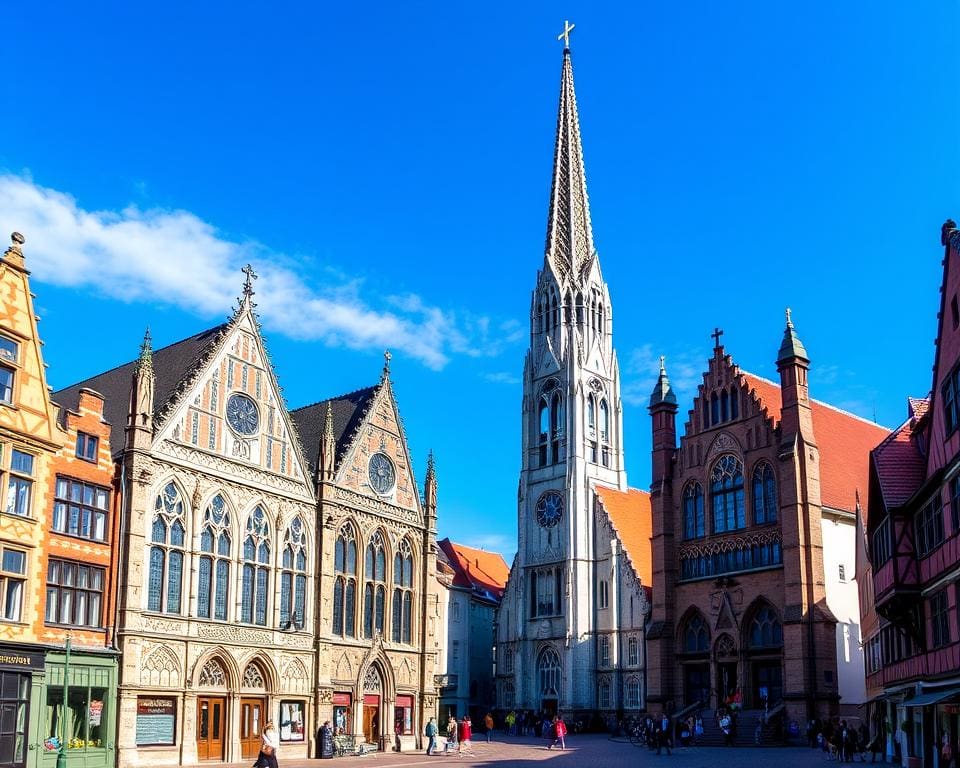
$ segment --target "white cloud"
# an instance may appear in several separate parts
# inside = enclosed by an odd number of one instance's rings
[[[259,275],[256,288],[261,319],[267,329],[294,338],[356,348],[390,348],[404,353],[433,369],[441,369],[452,355],[493,356],[522,337],[513,321],[502,322],[493,334],[490,318],[462,315],[430,305],[417,295],[391,296],[363,295],[363,280],[339,273],[332,267],[317,267],[331,283],[319,287],[304,280],[293,259],[257,242],[237,242],[224,237],[214,226],[185,210],[145,209],[131,205],[121,211],[86,211],[68,194],[37,185],[31,179],[9,174],[0,176],[0,210],[6,227],[26,234],[25,256],[36,279],[57,285],[92,288],[112,298],[127,302],[145,301],[168,304],[205,316],[225,313],[233,302],[241,285],[240,267],[251,262]]]
[[[500,371],[486,373],[482,376],[487,382],[511,385],[516,385],[520,383],[520,377],[512,373],[504,371]]]

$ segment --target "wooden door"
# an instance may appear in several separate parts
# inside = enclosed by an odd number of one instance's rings
[[[256,758],[260,751],[262,730],[266,722],[265,717],[266,709],[265,698],[250,698],[246,697],[241,699],[240,704],[241,715],[240,722],[240,732],[241,752],[244,759]]]
[[[197,752],[199,760],[207,760],[222,761],[224,757],[224,749],[225,713],[226,707],[224,698],[216,697],[198,697],[197,731]]]
[[[363,733],[366,742],[378,744],[379,730],[379,723],[378,719],[379,713],[379,706],[365,703],[363,710]]]

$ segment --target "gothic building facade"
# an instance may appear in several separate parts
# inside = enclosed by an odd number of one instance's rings
[[[663,368],[649,403],[653,433],[653,614],[648,633],[650,704],[679,711],[687,707],[712,708],[737,705],[802,723],[808,718],[837,714],[841,702],[855,705],[864,702],[857,591],[853,583],[857,494],[867,495],[867,454],[885,433],[883,428],[809,397],[809,359],[787,313],[787,325],[777,359],[779,384],[740,370],[718,340],[677,446],[676,436],[677,401]]]
[[[121,655],[117,745],[119,765],[190,765],[199,761],[232,762],[255,758],[265,722],[275,721],[286,757],[314,755],[316,731],[324,720],[336,721],[344,732],[383,749],[397,730],[409,743],[420,729],[425,709],[433,710],[433,623],[425,619],[434,596],[435,483],[430,469],[424,502],[419,495],[386,368],[377,386],[289,413],[256,321],[250,269],[238,308],[228,322],[153,352],[148,333],[137,360],[56,393],[56,402],[70,402],[91,388],[104,394],[119,485],[117,643]]]
[[[564,49],[554,160],[544,260],[533,291],[530,313],[530,345],[524,364],[521,439],[522,455],[518,504],[518,550],[496,618],[498,707],[569,713],[639,709],[644,705],[642,647],[649,581],[649,496],[629,489],[624,466],[619,366],[613,343],[612,307],[593,240],[570,52]]]

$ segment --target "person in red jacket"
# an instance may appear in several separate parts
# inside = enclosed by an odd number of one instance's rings
[[[459,732],[460,750],[461,754],[465,752],[472,754],[472,724],[468,715],[464,715],[460,723]]]
[[[551,749],[559,743],[561,750],[565,750],[565,736],[567,732],[566,726],[561,716],[558,715],[554,717],[552,725],[553,734],[553,740],[549,747]]]

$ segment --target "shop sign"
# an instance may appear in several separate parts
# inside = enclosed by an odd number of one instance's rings
[[[43,669],[45,664],[45,655],[41,652],[31,652],[23,651],[8,647],[2,647],[0,650],[0,668],[9,669]]]
[[[103,700],[91,700],[89,704],[89,715],[88,724],[92,727],[100,725],[103,711]]]
[[[136,742],[138,746],[165,745],[175,745],[176,705],[176,699],[170,698],[146,697],[138,697],[137,702],[136,733]]]
[[[333,705],[338,706],[345,706],[349,707],[351,703],[351,694],[347,693],[337,693],[333,693],[332,701]]]

